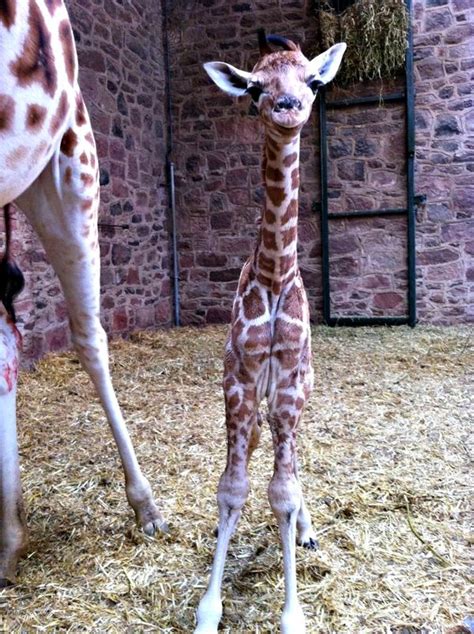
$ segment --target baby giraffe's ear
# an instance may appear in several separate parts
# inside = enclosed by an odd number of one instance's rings
[[[209,62],[204,64],[204,68],[213,81],[224,91],[234,96],[241,96],[245,94],[250,73],[238,69],[227,63],[215,61],[216,62]]]
[[[310,69],[309,74],[315,78],[320,80],[323,84],[329,83],[335,76],[338,70],[347,46],[345,43],[337,43],[323,53],[312,59],[309,65]]]

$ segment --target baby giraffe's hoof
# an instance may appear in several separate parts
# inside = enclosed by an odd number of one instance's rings
[[[316,539],[311,537],[308,541],[304,542],[301,544],[305,549],[312,550],[316,550],[319,548],[319,544],[317,540]]]

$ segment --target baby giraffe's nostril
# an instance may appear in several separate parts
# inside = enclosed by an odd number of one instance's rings
[[[290,95],[284,95],[279,97],[273,109],[277,112],[284,110],[301,109],[301,103],[299,99]]]

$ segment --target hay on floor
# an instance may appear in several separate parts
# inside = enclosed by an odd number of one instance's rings
[[[102,412],[73,354],[50,357],[39,364],[35,372],[22,374],[19,395],[19,414],[22,472],[31,542],[28,557],[21,563],[18,587],[0,592],[0,632],[192,632],[196,607],[206,585],[215,543],[217,480],[225,464],[225,438],[221,381],[221,358],[226,328],[218,327],[201,330],[184,329],[140,335],[111,345],[113,377],[142,468],[149,478],[171,529],[169,534],[147,539],[136,527],[126,503],[118,458]],[[457,632],[469,613],[469,531],[472,404],[467,372],[474,366],[469,331],[463,328],[315,329],[313,340],[316,386],[299,431],[299,452],[304,490],[321,546],[315,553],[297,549],[299,591],[310,633],[386,633]],[[277,529],[265,495],[272,467],[270,434],[267,428],[251,463],[252,492],[231,545],[225,574],[223,632],[277,632],[283,600],[282,562]]]

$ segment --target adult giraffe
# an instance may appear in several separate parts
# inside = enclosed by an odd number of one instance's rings
[[[258,443],[262,421],[257,407],[266,396],[275,457],[274,472],[268,490],[269,502],[278,521],[283,551],[285,583],[285,603],[281,621],[282,634],[302,634],[305,630],[304,614],[297,598],[296,586],[295,541],[308,548],[317,547],[310,516],[304,502],[298,477],[296,453],[296,429],[305,403],[312,388],[313,377],[310,343],[309,308],[297,261],[297,236],[300,132],[309,117],[318,87],[331,81],[337,72],[346,48],[345,43],[337,44],[310,61],[302,53],[298,45],[284,38],[264,35],[260,30],[260,58],[250,74],[222,62],[205,63],[205,70],[219,87],[234,96],[249,94],[257,108],[265,128],[263,171],[266,193],[259,236],[254,252],[243,267],[234,303],[224,362],[224,386],[228,448],[226,468],[220,479],[217,496],[219,509],[218,539],[209,586],[198,607],[196,634],[215,634],[222,614],[221,586],[228,545],[249,491],[248,462]],[[273,52],[268,42],[282,46],[286,50]]]
[[[127,498],[145,532],[152,535],[164,522],[154,502],[149,483],[141,472],[111,382],[108,366],[107,340],[99,319],[99,250],[97,228],[99,197],[98,166],[94,138],[78,82],[77,55],[68,15],[62,0],[2,0],[0,4],[0,206],[5,208],[6,230],[6,251],[0,270],[0,298],[5,306],[0,309],[0,586],[14,583],[18,559],[26,549],[27,535],[23,510],[16,435],[16,405],[15,396],[20,337],[14,323],[12,297],[21,285],[18,271],[12,263],[10,249],[9,204],[14,201],[24,212],[37,233],[60,280],[67,303],[73,340],[82,364],[94,383],[118,447],[125,474]]]

